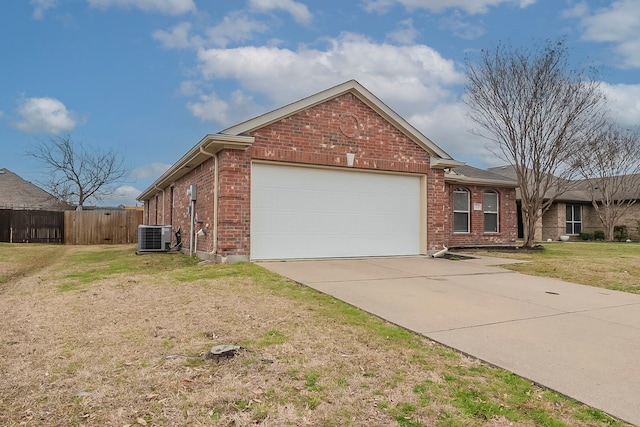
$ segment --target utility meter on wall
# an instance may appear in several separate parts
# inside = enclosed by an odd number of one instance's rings
[[[190,186],[187,191],[187,195],[191,196],[190,197],[190,200],[193,201],[197,200],[197,186],[194,184],[190,185]]]

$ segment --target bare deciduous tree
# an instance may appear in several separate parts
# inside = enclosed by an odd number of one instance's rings
[[[575,165],[584,179],[587,188],[591,196],[594,208],[604,228],[605,238],[610,241],[614,240],[614,227],[630,206],[634,204],[640,196],[640,136],[637,131],[623,130],[612,122],[603,127],[600,133],[586,143],[575,155]]]
[[[528,50],[501,44],[492,50],[482,50],[476,58],[467,58],[466,67],[467,80],[465,101],[470,109],[470,116],[480,127],[474,131],[491,142],[490,149],[514,168],[520,188],[524,230],[524,247],[534,246],[536,224],[556,198],[568,190],[575,172],[571,167],[571,160],[574,154],[594,132],[601,113],[600,105],[603,98],[599,90],[597,82],[589,78],[585,71],[572,71],[569,66],[566,41],[546,41],[543,46]]]
[[[80,143],[74,143],[70,136],[53,137],[47,142],[39,142],[28,149],[26,154],[36,159],[42,164],[46,178],[41,184],[53,195],[69,203],[76,204],[80,210],[88,199],[99,200],[103,197],[113,193],[115,184],[119,183],[129,172],[123,165],[123,160],[119,153],[113,150],[102,150],[98,148],[88,149]]]

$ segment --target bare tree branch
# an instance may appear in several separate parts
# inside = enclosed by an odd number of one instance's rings
[[[480,127],[479,134],[492,142],[493,152],[514,168],[520,188],[525,235],[524,246],[533,246],[536,223],[556,199],[570,188],[575,174],[572,161],[574,153],[597,132],[603,97],[598,89],[598,83],[588,78],[585,73],[569,70],[567,48],[564,40],[546,42],[542,47],[532,50],[517,49],[502,44],[491,50],[483,50],[475,60],[468,58],[466,69],[467,79],[465,100],[470,109],[470,116]]]
[[[584,183],[592,198],[592,204],[604,228],[606,240],[614,241],[614,227],[630,206],[636,203],[640,189],[640,135],[637,131],[623,130],[611,122],[602,128],[600,133],[586,143],[582,150],[575,154],[575,165],[584,179]]]
[[[37,143],[27,150],[27,154],[39,161],[42,165],[47,178],[41,183],[50,193],[63,200],[75,204],[81,208],[88,200],[100,200],[105,196],[113,193],[116,184],[120,182],[130,171],[123,166],[123,159],[116,151],[97,148],[88,149],[79,143],[74,143],[70,136],[53,137],[49,141]]]

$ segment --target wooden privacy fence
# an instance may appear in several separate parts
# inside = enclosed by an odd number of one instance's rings
[[[139,210],[99,210],[67,211],[20,210],[0,209],[0,242],[19,243],[48,243],[82,245],[105,244],[128,244],[137,242],[138,234],[138,225],[142,224],[143,212]]]
[[[21,243],[55,243],[59,244],[64,243],[64,238],[65,220],[63,212],[35,210],[16,210],[0,209],[0,242]]]
[[[0,209],[0,242],[11,242],[11,210],[4,209]]]
[[[64,219],[65,227],[64,240],[66,244],[77,245],[112,244],[122,244],[137,243],[138,224],[142,224],[143,214],[142,210],[84,210],[82,211],[68,211],[64,212]]]

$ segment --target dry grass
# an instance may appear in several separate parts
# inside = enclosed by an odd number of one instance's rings
[[[0,283],[0,320],[3,332],[0,344],[0,426],[122,426],[131,425],[166,426],[405,426],[579,426],[624,425],[604,414],[533,386],[530,382],[444,348],[312,290],[293,284],[254,265],[198,266],[185,256],[161,254],[134,256],[134,247],[89,247],[0,245],[0,262],[6,279]],[[246,349],[230,360],[215,363],[201,357],[215,344],[240,344]]]
[[[31,245],[12,245],[0,243],[0,292],[4,283],[40,269],[44,266],[50,264],[62,254],[58,246]]]

